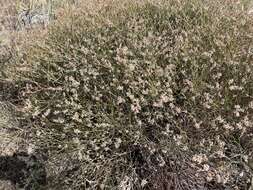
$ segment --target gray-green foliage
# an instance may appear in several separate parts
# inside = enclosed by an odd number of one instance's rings
[[[59,188],[84,189],[152,189],[172,185],[177,189],[212,188],[216,185],[220,188],[235,188],[246,188],[250,173],[243,166],[243,159],[251,154],[252,150],[250,139],[252,132],[253,93],[252,56],[252,21],[245,13],[238,10],[236,5],[226,4],[214,0],[208,3],[196,1],[176,1],[136,4],[120,9],[112,5],[106,6],[99,12],[78,13],[70,18],[71,22],[60,23],[52,26],[46,39],[41,44],[30,48],[21,61],[29,68],[29,72],[20,72],[17,81],[22,93],[23,116],[29,125],[27,129],[31,137],[38,146],[49,151],[54,156],[60,154],[69,156],[70,165],[58,180]],[[238,181],[238,177],[241,172],[245,174]],[[173,173],[178,173],[174,181]]]

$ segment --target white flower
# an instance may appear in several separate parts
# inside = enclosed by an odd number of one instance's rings
[[[36,131],[36,135],[39,136],[41,135],[41,132],[40,131]]]
[[[78,121],[79,120],[79,116],[78,112],[75,112],[75,113],[72,118],[73,120]]]
[[[238,110],[241,109],[240,105],[236,105],[234,106],[236,110],[237,108]]]
[[[246,115],[243,120],[244,125],[248,127],[250,127],[251,123],[249,120],[249,119]]]
[[[212,173],[208,173],[207,177],[206,178],[208,182],[212,181],[213,180],[213,176]]]
[[[243,88],[239,86],[233,85],[234,86],[229,86],[229,89],[232,90],[242,90]]]
[[[202,154],[198,154],[200,155],[194,155],[192,159],[193,161],[198,163],[199,164],[203,163],[203,162],[207,161],[207,159],[206,155]]]
[[[216,178],[218,183],[222,183],[222,179],[220,175],[218,174],[217,173]]]
[[[221,150],[220,150],[216,152],[217,156],[220,158],[224,158],[225,156],[224,152]]]
[[[204,164],[203,169],[205,170],[203,171],[208,171],[210,168],[208,164]]]
[[[123,180],[121,180],[119,187],[120,190],[131,190],[133,186],[133,180],[131,179],[127,176],[125,176]]]
[[[30,143],[27,149],[27,153],[30,154],[34,153],[35,146],[31,144]]]
[[[236,124],[237,128],[241,130],[242,129],[243,129],[242,123],[240,122]]]
[[[131,105],[131,110],[135,113],[139,113],[141,109],[140,105],[137,103]]]
[[[81,151],[78,151],[78,159],[81,160],[83,159],[83,156]]]
[[[163,158],[160,156],[158,159],[159,163],[160,161],[159,166],[162,167],[166,164]]]
[[[117,103],[118,105],[125,102],[125,100],[121,97],[119,96],[117,100]]]
[[[249,108],[253,109],[253,102],[252,100],[249,104]]]
[[[129,64],[129,69],[130,71],[134,71],[135,69],[135,65],[133,64]]]
[[[235,115],[236,117],[240,117],[240,113],[237,111],[236,110]]]
[[[34,117],[38,116],[41,112],[37,109],[39,108],[36,108],[32,115]]]
[[[221,124],[225,122],[223,118],[222,119],[221,115],[220,115],[215,119]]]
[[[120,146],[122,142],[123,141],[119,138],[117,138],[115,143],[115,147],[117,150]]]
[[[234,84],[234,79],[230,79],[228,82],[228,83],[230,86],[233,82]]]
[[[62,118],[57,118],[59,119],[54,119],[53,122],[62,124],[66,121]]]
[[[105,185],[103,184],[101,184],[100,187],[100,189],[103,189],[101,190],[105,189]]]
[[[134,95],[129,92],[127,92],[127,96],[132,100],[136,99],[134,97]]]
[[[119,90],[123,90],[124,89],[123,86],[118,86],[117,89]]]
[[[161,100],[163,103],[167,103],[170,99],[167,95],[163,94],[161,96]]]
[[[232,126],[228,124],[224,124],[223,126],[224,128],[229,130],[233,130],[233,126]]]
[[[201,122],[197,123],[197,121],[194,126],[195,126],[195,128],[199,129],[201,124],[203,123]]]
[[[191,88],[193,88],[193,84],[192,81],[191,81],[187,79],[186,78],[185,83]]]
[[[69,79],[70,82],[72,83],[73,87],[78,87],[80,84],[80,82],[76,81],[73,76],[70,76]]]
[[[157,102],[154,102],[153,105],[155,107],[163,107],[163,102],[161,101]]]
[[[51,110],[49,109],[47,109],[45,113],[44,112],[43,117],[46,117],[50,114]]]
[[[30,99],[27,99],[25,102],[25,109],[30,110],[32,107],[32,101],[31,103]]]
[[[181,111],[180,107],[175,107],[175,111],[178,113],[181,113]]]
[[[80,145],[80,141],[79,138],[73,138],[73,142],[76,144]]]
[[[76,134],[80,134],[82,132],[78,129],[74,129],[74,133]]]
[[[141,187],[143,187],[149,182],[145,179],[143,179],[141,182]]]

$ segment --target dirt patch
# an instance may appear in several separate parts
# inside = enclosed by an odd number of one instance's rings
[[[0,156],[8,155],[12,155],[19,149],[20,149],[21,140],[18,136],[18,135],[14,129],[16,128],[18,124],[12,115],[11,116],[10,110],[6,104],[0,102]]]
[[[4,180],[0,180],[0,190],[16,190],[15,185],[13,185],[10,181]]]

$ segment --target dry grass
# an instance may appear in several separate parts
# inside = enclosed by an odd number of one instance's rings
[[[48,174],[49,178],[48,189],[107,189],[134,190],[145,189],[149,190],[222,189],[248,189],[252,178],[253,134],[253,56],[253,21],[241,4],[218,0],[204,1],[197,0],[183,1],[133,1],[129,0],[87,1],[77,7],[67,6],[57,12],[61,19],[53,23],[43,36],[29,43],[16,54],[4,71],[1,80],[0,86],[3,90],[7,80],[9,90],[1,96],[14,105],[22,125],[22,135],[28,139],[48,155]]]

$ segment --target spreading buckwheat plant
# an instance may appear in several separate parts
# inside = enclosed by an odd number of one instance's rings
[[[49,186],[53,189],[85,189],[134,190],[145,189],[149,190],[190,189],[248,189],[251,185],[253,161],[253,27],[252,16],[248,15],[240,3],[216,0],[206,1],[195,0],[183,1],[170,0],[144,1],[136,2],[128,0],[116,1],[92,1],[76,9],[75,13],[70,13],[63,19],[52,24],[49,28],[46,37],[39,39],[24,52],[16,62],[11,64],[7,73],[15,73],[12,83],[15,87],[18,100],[14,101],[18,109],[24,135],[39,148],[49,155]]]

